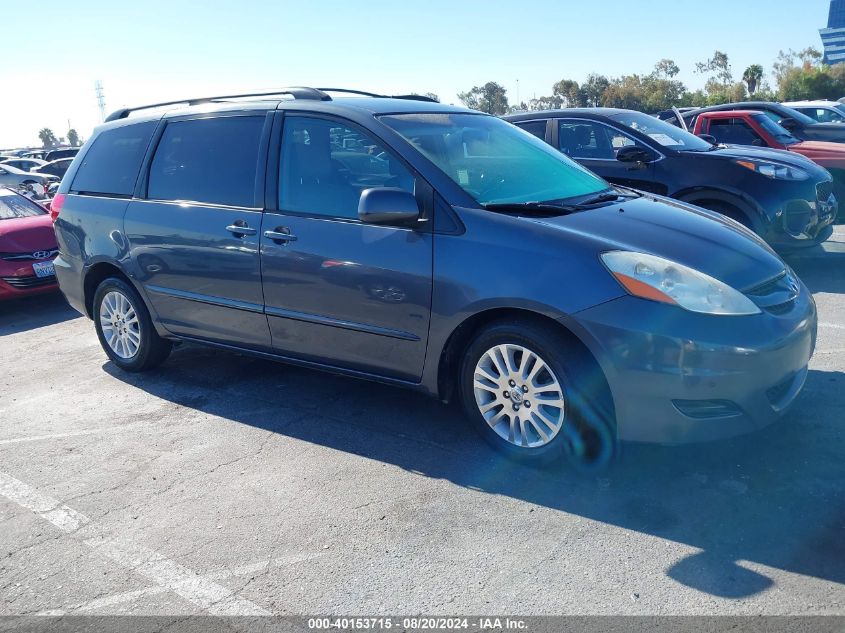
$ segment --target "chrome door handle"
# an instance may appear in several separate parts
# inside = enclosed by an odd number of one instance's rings
[[[291,234],[289,230],[285,227],[277,227],[273,230],[268,230],[263,233],[263,236],[275,242],[279,243],[296,241],[297,237]]]
[[[237,237],[252,236],[257,234],[257,229],[249,227],[244,221],[239,220],[228,226],[227,225],[226,230],[232,233]]]

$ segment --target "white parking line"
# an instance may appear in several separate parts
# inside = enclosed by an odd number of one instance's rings
[[[104,597],[82,604],[72,605],[62,609],[56,609],[40,612],[39,615],[62,615],[83,612],[94,612],[125,603],[130,603],[145,597],[164,593],[168,591],[166,587],[159,585]],[[303,553],[285,556],[212,572],[202,576],[205,580],[218,581],[240,576],[266,571],[273,568],[279,568],[320,557],[322,553]]]
[[[820,327],[836,329],[845,329],[845,325],[823,322],[818,323],[819,328]]]
[[[236,596],[228,589],[167,558],[163,555],[126,537],[95,536],[82,541],[97,552],[122,565],[146,577],[165,590],[171,591],[213,615],[271,615],[268,611],[248,600]],[[20,506],[35,512],[65,533],[72,533],[91,523],[89,518],[10,475],[0,472],[0,494]]]

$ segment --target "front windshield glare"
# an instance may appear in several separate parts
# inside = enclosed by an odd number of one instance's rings
[[[675,150],[706,151],[712,148],[711,144],[696,136],[679,128],[654,117],[633,111],[626,111],[621,113],[612,115],[610,118],[643,134],[665,147]]]
[[[408,141],[480,204],[538,202],[552,202],[589,195],[609,188],[608,182],[580,166],[532,135],[498,118],[478,114],[416,113],[384,116],[380,119]]]

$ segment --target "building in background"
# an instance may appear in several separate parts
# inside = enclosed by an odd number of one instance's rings
[[[824,50],[824,63],[831,65],[845,61],[845,0],[831,0],[827,28],[820,29],[820,34]]]

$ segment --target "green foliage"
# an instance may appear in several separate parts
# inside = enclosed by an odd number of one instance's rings
[[[52,130],[48,128],[43,128],[39,131],[38,135],[44,149],[50,149],[54,147],[58,144],[58,140]]]
[[[481,86],[476,86],[466,92],[458,94],[458,98],[463,104],[472,109],[478,110],[489,114],[500,115],[507,113],[509,111],[509,107],[505,88],[499,84],[491,81]]]
[[[634,74],[611,78],[595,73],[590,74],[582,84],[572,79],[562,79],[553,85],[551,96],[542,96],[513,107],[513,111],[556,109],[566,107],[604,106],[632,109],[652,113],[673,107],[698,107],[746,100],[751,96],[760,101],[780,101],[822,99],[836,99],[845,96],[845,63],[832,66],[823,65],[821,52],[810,46],[797,52],[793,50],[781,51],[772,66],[773,88],[767,81],[764,67],[759,64],[751,64],[744,70],[740,82],[734,79],[728,54],[716,50],[711,58],[696,64],[696,73],[708,75],[704,89],[689,91],[683,83],[675,78],[681,71],[673,60],[665,58],[658,61],[649,75]],[[496,114],[500,114],[509,110],[504,87],[492,82],[458,96],[469,107]]]
[[[77,147],[80,145],[80,141],[79,136],[76,130],[72,128],[68,131],[67,136],[68,143],[73,147]]]

